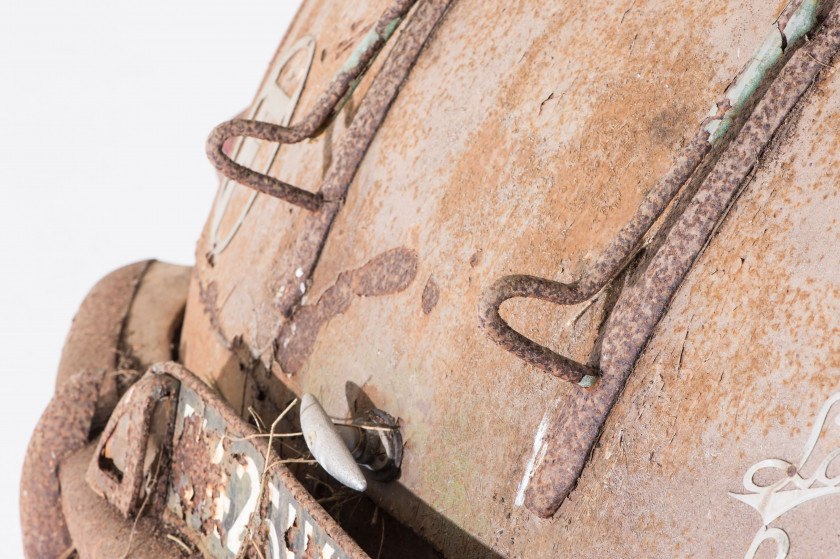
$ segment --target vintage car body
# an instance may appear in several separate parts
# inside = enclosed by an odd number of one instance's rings
[[[68,340],[58,386],[82,369],[138,369],[172,359],[213,388],[195,397],[225,409],[225,426],[256,414],[267,426],[297,395],[315,393],[331,416],[350,418],[371,405],[399,418],[405,447],[399,481],[369,482],[364,503],[329,500],[337,489],[311,464],[291,462],[279,477],[329,540],[306,536],[302,546],[268,532],[225,541],[232,526],[208,528],[213,512],[170,478],[169,495],[180,503],[143,535],[174,557],[187,552],[205,556],[291,556],[474,557],[830,557],[838,554],[838,444],[840,269],[838,262],[840,80],[836,59],[809,55],[819,67],[743,180],[736,196],[653,330],[573,483],[573,491],[547,509],[527,506],[533,474],[553,467],[542,460],[562,438],[557,422],[579,386],[547,374],[498,347],[480,326],[476,310],[484,290],[501,276],[523,273],[571,283],[593,265],[706,118],[712,106],[777,26],[789,3],[648,1],[556,3],[418,0],[332,120],[311,137],[288,145],[252,140],[227,141],[225,149],[238,163],[324,196],[314,211],[225,180],[197,247],[193,270],[123,270],[105,297],[117,306],[110,337],[84,331],[78,318]],[[288,31],[247,116],[285,126],[305,119],[390,1],[360,3],[307,0]],[[514,328],[554,350],[597,368],[606,323],[618,299],[637,285],[680,214],[749,115],[754,99],[729,136],[712,150],[682,193],[645,239],[648,248],[591,301],[568,306],[521,299],[505,304],[501,314]],[[820,33],[837,35],[833,3],[803,2],[817,20],[800,41],[785,44],[781,61],[764,78],[759,93]],[[64,460],[82,473],[97,443],[76,438]],[[75,349],[84,340],[99,348],[124,347],[134,362],[90,361],[96,351]],[[83,551],[79,542],[97,530],[68,521],[68,537],[81,557],[104,557],[113,551]],[[160,285],[165,275],[167,303],[142,302],[134,285]],[[193,384],[194,378],[173,364],[153,370]],[[62,467],[52,490],[72,485],[71,466]],[[23,500],[25,538],[38,539],[25,520],[35,505]],[[158,309],[155,319],[128,319],[145,307]],[[160,350],[147,358],[126,336]],[[190,525],[186,509],[194,506],[198,520]],[[239,551],[246,537],[254,539],[252,550]],[[125,541],[125,526],[110,541]]]

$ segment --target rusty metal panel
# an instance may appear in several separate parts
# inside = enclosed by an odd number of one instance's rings
[[[236,309],[237,319],[248,323],[248,338],[257,341],[261,348],[251,347],[249,360],[270,359],[270,349],[282,311],[274,308],[290,306],[282,298],[282,290],[294,300],[301,282],[296,277],[300,252],[316,255],[324,218],[335,214],[335,203],[312,217],[307,210],[291,209],[286,203],[260,196],[241,226],[234,225],[250,202],[251,192],[241,186],[231,194],[225,215],[219,224],[220,231],[228,232],[238,226],[238,232],[225,252],[212,258],[210,240],[213,223],[209,221],[196,252],[196,265],[185,318],[185,329],[195,333],[181,347],[182,359],[195,370],[214,372],[226,397],[237,407],[243,397],[241,379],[234,379],[233,367],[221,370],[214,364],[236,358],[232,342],[238,333],[224,334],[229,331],[230,310]],[[288,89],[308,70],[306,85],[292,118],[309,113],[352,51],[391,2],[382,0],[363,4],[335,3],[323,5],[305,2],[275,56],[274,65],[303,37],[315,36],[315,54],[310,63],[302,53],[290,60],[288,67],[276,78],[279,85]],[[261,145],[252,166],[259,169],[268,168],[268,174],[293,184],[318,185],[325,177],[334,158],[334,153],[346,138],[355,113],[392,46],[389,42],[349,98],[341,115],[315,140],[284,146],[278,150],[268,144]],[[247,311],[253,301],[260,301],[261,312]],[[220,313],[218,309],[224,301],[229,313]]]
[[[836,304],[832,242],[802,242],[831,233],[832,184],[836,184],[835,134],[828,125],[837,113],[834,61],[816,60],[824,71],[761,159],[747,196],[766,172],[764,187],[788,192],[772,208],[736,206],[674,300],[615,407],[572,496],[552,519],[543,520],[521,507],[533,464],[557,438],[547,429],[561,413],[570,389],[501,352],[480,333],[474,315],[481,289],[500,275],[524,270],[565,283],[578,276],[610,242],[653,183],[664,174],[690,134],[759,43],[784,5],[717,2],[582,2],[553,6],[530,2],[500,6],[466,0],[455,3],[432,36],[373,141],[336,216],[314,271],[296,269],[288,260],[273,277],[281,233],[265,233],[286,223],[289,207],[258,202],[261,228],[228,261],[200,269],[193,284],[183,346],[188,364],[215,377],[236,408],[264,389],[276,397],[286,390],[317,393],[334,415],[346,412],[349,386],[361,387],[370,400],[402,417],[408,441],[400,484],[375,486],[370,493],[390,512],[427,537],[449,557],[473,557],[459,548],[458,530],[472,534],[501,555],[517,557],[568,555],[579,556],[740,556],[763,535],[781,541],[778,530],[788,530],[791,557],[817,557],[826,537],[809,501],[783,515],[792,525],[760,528],[752,510],[728,495],[746,490],[743,477],[753,464],[770,457],[795,464],[813,417],[835,390],[830,375],[833,325]],[[543,344],[590,365],[590,350],[621,286],[615,285],[590,304],[560,309],[523,301],[502,310],[505,319]],[[385,254],[413,254],[416,261],[400,286],[373,297],[353,282]],[[277,310],[290,269],[303,296],[288,317]],[[725,274],[743,269],[747,252],[755,270],[732,284]],[[782,182],[794,169],[819,190]],[[318,156],[310,154],[314,163],[299,184],[316,183]],[[773,452],[761,440],[773,432]],[[812,266],[801,271],[803,252]],[[311,102],[321,90],[303,92]]]
[[[477,328],[475,310],[482,288],[504,273],[525,271],[565,282],[576,277],[600,254],[639,203],[642,194],[664,173],[680,148],[765,34],[778,12],[739,5],[692,14],[692,23],[671,14],[691,7],[637,2],[622,20],[626,9],[597,4],[506,8],[456,2],[399,96],[360,171],[324,250],[309,297],[318,299],[344,270],[356,269],[372,256],[401,245],[418,253],[417,278],[406,290],[385,298],[362,298],[323,327],[305,366],[287,380],[296,390],[319,392],[335,413],[343,413],[346,381],[362,386],[379,407],[395,410],[405,422],[408,445],[401,484],[504,556],[543,556],[562,548],[584,556],[622,548],[623,542],[598,523],[598,510],[616,505],[607,488],[584,505],[574,498],[553,521],[540,521],[516,504],[541,421],[564,403],[569,389],[553,379],[537,378],[532,369],[500,355]],[[587,309],[584,304],[561,310],[525,301],[502,310],[513,325],[580,361],[586,361],[610,296],[606,294]],[[374,489],[385,506],[427,532],[452,557],[460,555],[435,514],[417,518],[404,509],[399,494],[384,487]],[[439,288],[439,300],[427,315],[423,310],[423,291],[430,276]],[[731,33],[748,21],[752,33]]]
[[[181,381],[174,431],[173,451],[165,518],[176,525],[209,557],[227,559],[243,556],[241,548],[256,547],[265,559],[279,559],[312,557],[342,559],[368,557],[324,512],[288,472],[281,461],[266,468],[268,441],[236,416],[226,403],[189,372],[173,363],[153,367],[158,374],[173,374]],[[330,536],[330,530],[341,538]]]
[[[808,462],[796,471],[774,476],[768,469],[754,481],[764,487],[785,478],[811,478],[840,446],[835,405],[823,422],[819,413],[837,391],[837,326],[839,285],[835,217],[840,207],[836,186],[840,180],[837,125],[840,120],[840,76],[828,67],[787,123],[778,144],[764,159],[717,234],[686,279],[637,366],[593,456],[591,472],[584,472],[578,487],[582,502],[601,497],[594,489],[596,480],[608,480],[616,490],[659,496],[643,503],[624,498],[623,511],[649,526],[655,517],[643,506],[656,506],[658,518],[675,518],[682,531],[668,543],[646,534],[638,540],[663,554],[678,549],[716,556],[744,556],[760,533],[772,529],[783,530],[790,542],[789,559],[835,555],[836,523],[825,520],[836,515],[840,503],[830,495],[832,484],[802,484],[800,497],[809,497],[764,528],[762,514],[730,496],[752,494],[744,476],[755,464],[771,458],[797,465],[806,452],[810,435],[819,425],[821,434]],[[780,497],[792,498],[798,488],[792,483]]]

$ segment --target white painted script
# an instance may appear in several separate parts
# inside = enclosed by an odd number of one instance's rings
[[[840,400],[840,393],[835,393],[824,403],[817,417],[799,460],[794,463],[781,459],[766,459],[755,464],[746,471],[742,482],[747,494],[728,493],[734,498],[752,507],[760,514],[763,524],[756,534],[744,558],[753,559],[762,542],[769,540],[775,540],[777,547],[776,559],[783,559],[787,557],[790,544],[788,534],[779,528],[768,528],[769,524],[791,510],[806,502],[819,498],[840,493],[840,475],[830,478],[827,474],[829,466],[840,454],[840,447],[828,453],[809,476],[803,475],[804,468],[812,454],[831,410]],[[767,485],[758,485],[755,481],[755,474],[766,469],[774,469],[782,472],[782,477],[776,481]],[[834,424],[840,426],[840,413],[834,419]]]

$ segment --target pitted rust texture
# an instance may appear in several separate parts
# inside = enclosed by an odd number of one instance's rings
[[[30,558],[55,559],[68,550],[72,543],[62,510],[61,491],[58,475],[59,465],[65,457],[87,444],[105,370],[81,372],[63,381],[42,415],[30,441],[24,461],[21,483],[20,504],[22,531],[25,555]]]
[[[93,287],[81,305],[65,342],[56,382],[56,394],[44,413],[33,435],[25,461],[21,491],[21,517],[26,527],[37,516],[38,528],[27,535],[29,529],[24,527],[25,549],[28,557],[51,557],[45,547],[51,545],[40,526],[46,516],[55,527],[55,543],[68,537],[61,511],[60,495],[56,467],[63,457],[86,443],[103,428],[120,398],[139,376],[137,371],[119,369],[135,361],[130,345],[126,341],[126,330],[136,299],[156,262],[148,260],[129,265],[110,273]],[[152,327],[146,322],[140,321],[136,328]],[[66,546],[55,554],[66,551]]]
[[[204,559],[204,555],[190,548],[174,529],[166,525],[153,515],[145,514],[135,519],[126,519],[112,506],[93,491],[85,480],[85,472],[94,454],[95,444],[91,443],[75,452],[62,461],[59,473],[62,496],[62,509],[77,552],[69,557],[84,559],[138,559],[143,558],[166,559]],[[174,542],[173,537],[177,538],[179,543]]]
[[[309,516],[349,557],[362,559],[368,556],[298,481],[285,465],[279,464],[271,468],[271,475],[277,478],[289,492],[294,500],[305,510]],[[229,433],[242,437],[250,437],[258,434],[253,427],[245,421],[217,394],[205,383],[181,365],[173,361],[152,366],[151,372],[158,374],[168,374],[179,380],[183,386],[194,392],[201,400],[214,409],[229,426]],[[177,454],[173,457],[173,467],[171,477],[176,482],[180,479],[176,471],[176,465],[179,460],[188,460],[185,464],[201,468],[207,475],[206,479],[199,480],[206,489],[211,485],[218,483],[220,472],[209,469],[212,465],[211,447],[204,445],[203,451],[190,453],[184,450],[185,455],[179,458]],[[181,446],[192,442],[199,443],[194,434],[201,431],[201,426],[197,420],[193,427],[193,437],[183,436],[175,446],[176,453],[181,452]],[[264,457],[269,455],[267,438],[256,437],[248,440]],[[190,470],[189,480],[195,485],[194,470]],[[230,439],[224,438],[223,449],[227,452],[225,444]],[[260,510],[264,506],[264,502],[259,502]],[[267,492],[262,499],[267,500]]]
[[[596,368],[585,365],[561,355],[521,334],[509,326],[499,313],[499,307],[506,300],[516,297],[525,297],[536,298],[562,304],[571,304],[564,301],[580,302],[574,299],[577,284],[565,284],[538,277],[525,275],[509,275],[501,278],[484,290],[478,305],[479,324],[491,340],[520,359],[566,381],[578,383],[586,376],[595,376],[599,373]],[[612,256],[608,251],[602,259]]]
[[[186,268],[153,260],[146,260],[125,266],[105,276],[87,294],[74,319],[63,348],[56,381],[57,387],[74,374],[83,370],[103,369],[108,372],[102,382],[92,429],[93,434],[102,429],[120,398],[139,376],[135,369],[142,370],[154,361],[172,358],[172,344],[177,334],[186,298]]]
[[[316,304],[300,306],[292,319],[285,323],[275,343],[275,357],[287,374],[297,373],[313,350],[320,329],[331,319],[347,310],[355,297],[368,297],[392,294],[402,291],[410,285],[416,276],[417,264],[417,254],[413,251],[402,246],[379,254],[357,269],[341,272],[334,284],[321,295]]]
[[[216,127],[207,140],[206,151],[209,158],[218,171],[230,179],[271,196],[277,197],[311,211],[317,211],[323,204],[323,195],[306,191],[275,178],[254,171],[233,161],[223,150],[225,142],[231,137],[249,137],[284,144],[296,143],[315,136],[321,133],[341,108],[342,103],[368,68],[387,41],[396,26],[417,0],[396,0],[385,11],[375,25],[373,31],[375,37],[358,55],[354,53],[307,115],[300,123],[287,127],[266,122],[235,118]]]
[[[424,0],[419,6],[400,34],[399,39],[377,76],[375,82],[368,91],[353,121],[353,129],[345,142],[334,156],[334,162],[324,180],[322,192],[326,201],[331,201],[343,199],[361,161],[401,87],[431,34],[439,23],[452,0]]]
[[[128,265],[112,272],[97,282],[86,296],[75,316],[63,348],[56,379],[56,388],[83,369],[101,369],[114,370],[123,367],[122,360],[127,357],[121,345],[126,319],[137,291],[147,271],[154,261],[148,260]],[[112,402],[116,406],[116,398]]]
[[[424,288],[421,298],[421,306],[423,313],[427,315],[430,314],[439,301],[439,288],[432,275],[430,275]]]
[[[96,446],[94,457],[85,476],[91,488],[113,505],[127,518],[142,514],[141,507],[148,502],[153,502],[160,509],[166,490],[170,459],[178,390],[178,381],[166,375],[146,375],[131,387],[114,410]],[[153,424],[154,416],[159,411],[163,412],[164,423],[160,425]],[[121,468],[116,465],[115,453],[120,453]],[[152,448],[151,441],[161,443],[158,448]],[[164,432],[154,432],[155,428],[162,428]],[[120,429],[127,422],[127,429]],[[150,470],[154,461],[154,471]],[[155,456],[148,456],[151,451]]]
[[[184,513],[200,515],[200,505],[215,502],[219,499],[224,486],[221,482],[224,473],[220,464],[213,461],[213,450],[220,441],[210,441],[201,427],[201,417],[193,416],[184,420],[185,427],[181,435],[174,445],[173,464],[171,472],[172,483],[185,507]],[[202,515],[201,529],[206,535],[217,530],[223,540],[226,538],[225,528],[216,514],[211,513]],[[226,454],[231,443],[227,438],[220,442]]]
[[[219,336],[223,337],[221,325],[216,311],[218,295],[218,288],[214,281],[209,282],[206,286],[202,283],[197,270],[194,274],[196,282],[199,288],[199,299],[203,306],[206,314],[214,331],[218,333]],[[229,344],[225,338],[225,346],[226,348]]]
[[[282,276],[274,305],[277,311],[284,316],[291,316],[303,295],[299,284],[309,282],[327,237],[358,168],[374,137],[421,51],[448,8],[452,0],[427,0],[421,2],[404,28],[389,55],[361,103],[345,139],[335,152],[329,171],[322,181],[323,186],[321,190],[326,201],[319,210],[308,215],[300,235],[296,238],[290,262],[294,263]],[[296,275],[297,269],[302,271],[301,278]]]
[[[520,297],[534,298],[562,305],[572,305],[587,300],[596,294],[620,272],[639,250],[642,239],[712,148],[708,141],[709,134],[703,128],[711,118],[707,118],[702,121],[696,134],[682,150],[669,170],[646,195],[630,220],[612,241],[607,249],[590,269],[586,270],[579,281],[567,284],[529,275],[511,275],[500,278],[484,291],[478,305],[479,324],[490,339],[519,358],[542,370],[567,381],[578,383],[587,375],[598,375],[597,369],[569,359],[519,333],[508,325],[499,312],[500,305],[509,299]],[[718,103],[718,113],[714,118],[722,118],[729,106],[728,100]]]
[[[732,120],[742,106],[731,107],[729,96],[730,89],[737,88],[739,78],[746,76],[751,67],[752,59],[750,59],[716,105],[717,113],[707,117],[701,122],[695,135],[682,150],[669,170],[647,194],[629,222],[624,226],[595,264],[576,282],[566,284],[528,275],[513,275],[500,278],[484,292],[478,306],[479,322],[489,338],[508,351],[537,368],[570,382],[579,382],[587,375],[597,375],[597,369],[571,360],[535,342],[511,328],[499,313],[499,306],[510,298],[535,298],[563,305],[572,305],[589,299],[596,294],[620,272],[639,250],[643,238],[698,167],[712,147],[707,125],[714,120]],[[788,3],[773,25],[782,35],[782,51],[788,46],[783,30],[792,16],[803,5],[803,0],[795,0]]]
[[[792,56],[729,148],[722,156],[670,233],[639,281],[621,296],[608,322],[602,349],[602,381],[592,392],[573,391],[546,441],[546,452],[536,469],[525,496],[526,506],[541,516],[551,516],[573,488],[597,439],[610,410],[620,394],[635,363],[692,264],[698,256],[742,183],[759,162],[759,158],[788,114],[840,47],[840,4],[834,4],[820,32]]]

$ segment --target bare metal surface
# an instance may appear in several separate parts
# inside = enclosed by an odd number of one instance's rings
[[[773,83],[729,148],[723,155],[677,223],[639,281],[620,298],[609,320],[604,338],[601,361],[602,380],[592,392],[574,391],[563,407],[559,420],[552,428],[555,436],[537,467],[526,494],[526,506],[543,517],[553,514],[575,485],[609,412],[622,390],[641,352],[688,271],[730,203],[738,188],[755,166],[774,134],[802,95],[826,66],[819,61],[831,59],[840,45],[840,5],[836,5],[815,37],[793,56]]]
[[[367,482],[362,472],[338,430],[315,397],[310,394],[303,394],[300,405],[300,423],[304,438],[313,456],[324,469],[338,481],[354,490],[364,492],[367,487]]]

